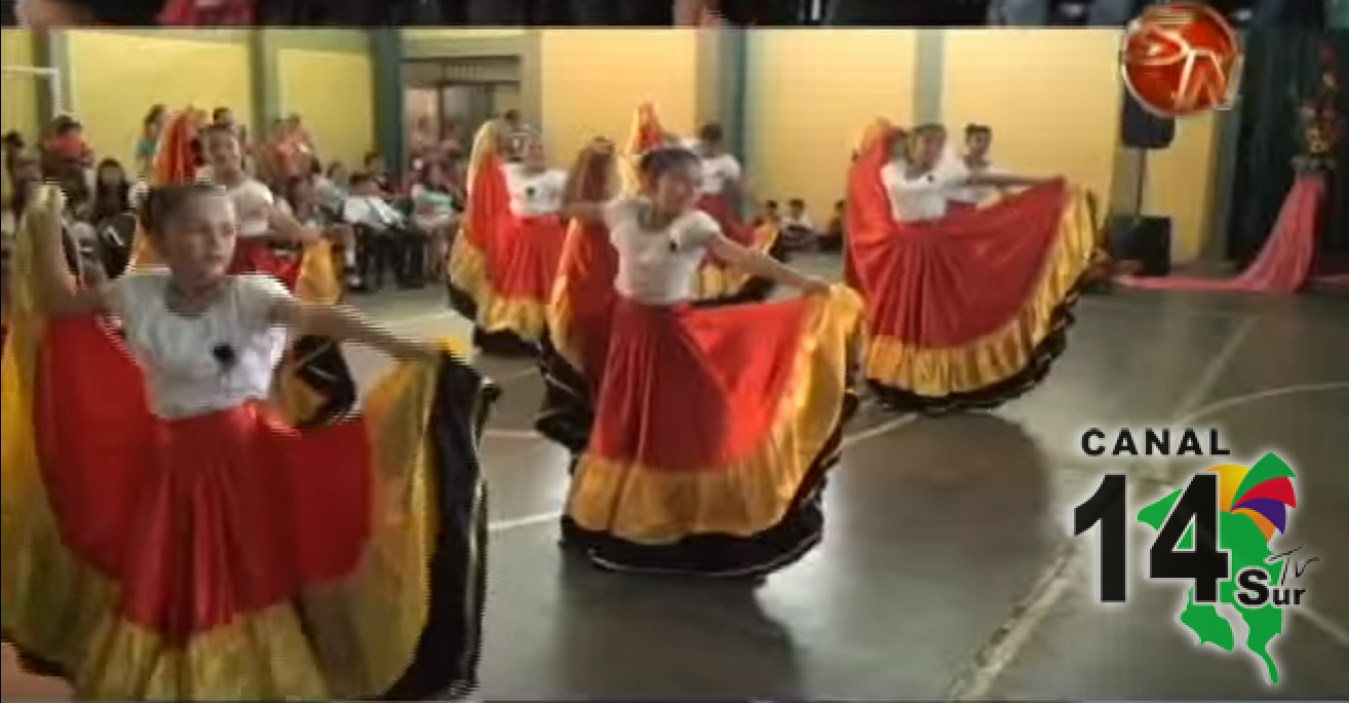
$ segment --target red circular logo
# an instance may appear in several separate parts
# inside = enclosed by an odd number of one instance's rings
[[[1123,76],[1130,93],[1148,110],[1166,117],[1181,117],[1228,106],[1234,96],[1240,72],[1241,55],[1235,33],[1223,17],[1207,5],[1193,2],[1179,2],[1149,7],[1127,27],[1122,55]]]

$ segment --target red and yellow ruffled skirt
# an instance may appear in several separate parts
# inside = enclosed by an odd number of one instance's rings
[[[611,334],[589,443],[576,468],[564,524],[565,538],[599,565],[613,569],[732,576],[763,574],[791,563],[818,542],[822,526],[819,498],[825,471],[837,461],[843,425],[856,407],[849,374],[862,305],[854,293],[840,286],[828,294],[776,303],[712,308],[649,306],[621,298],[614,304]]]
[[[486,351],[508,353],[513,349],[527,350],[531,355],[546,331],[546,309],[557,272],[566,235],[566,225],[558,215],[524,217],[507,215],[500,224],[503,229],[497,242],[496,255],[486,263],[486,281],[480,292],[474,343]]]
[[[871,146],[855,163],[849,190],[848,280],[866,299],[868,337],[863,367],[867,381],[883,402],[892,407],[936,412],[966,407],[992,407],[1023,393],[1045,377],[1053,360],[1064,350],[1073,306],[1096,249],[1096,226],[1082,192],[1062,181],[1035,187],[984,208],[956,212],[931,223],[895,223],[879,173],[888,157],[884,144]]]
[[[477,373],[447,355],[442,361],[400,365],[372,391],[363,416],[316,429],[298,431],[259,402],[185,419],[162,421],[149,412],[142,373],[114,335],[93,317],[44,322],[27,315],[6,341],[3,373],[3,632],[21,652],[70,680],[78,698],[235,699],[426,696],[473,687],[480,629],[486,513],[475,443],[492,391]]]

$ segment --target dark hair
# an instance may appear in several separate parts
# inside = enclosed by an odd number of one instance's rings
[[[215,135],[226,135],[236,140],[239,140],[239,135],[231,126],[212,123],[204,127],[200,133],[200,138],[204,141]]]
[[[837,200],[835,203],[835,209],[844,209],[846,205],[845,200]]]
[[[82,129],[82,124],[72,116],[63,114],[56,117],[53,122],[52,126],[55,133],[59,135],[67,133],[76,130]]]
[[[916,139],[931,135],[938,135],[945,136],[947,132],[946,128],[942,125],[938,123],[925,123],[913,127],[909,134],[912,138]]]
[[[223,197],[223,191],[216,186],[205,184],[186,184],[155,187],[150,190],[141,205],[139,217],[146,230],[155,235],[162,235],[182,214],[190,206],[196,203],[199,199],[207,197]]]
[[[520,112],[516,109],[513,108],[508,110],[503,114],[503,118],[508,121],[515,121],[520,119]]]
[[[330,180],[333,176],[335,171],[340,168],[345,170],[345,167],[341,161],[336,161],[336,160],[329,163],[326,169],[325,174]]]
[[[965,130],[964,130],[966,138],[968,138],[977,134],[985,134],[991,136],[992,130],[990,126],[976,123],[971,123],[966,125]]]
[[[12,130],[5,133],[2,140],[4,147],[17,151],[22,150],[25,146],[25,141],[21,133],[16,130]]]
[[[768,200],[765,204],[767,209],[773,210],[778,209],[779,205],[778,200]]]
[[[162,104],[155,104],[149,109],[142,122],[143,127],[148,127],[159,120],[164,114],[166,110],[165,106]]]
[[[682,147],[662,147],[647,152],[642,155],[638,165],[639,171],[648,178],[656,178],[674,168],[685,166],[696,166],[700,164],[700,159],[695,153]]]
[[[714,122],[702,125],[697,132],[700,140],[707,143],[718,144],[722,142],[724,138],[724,131],[721,125]]]
[[[363,171],[359,171],[351,174],[349,180],[350,187],[354,189],[356,187],[365,183],[374,182],[374,178],[370,173]]]
[[[789,207],[796,207],[805,208],[805,201],[800,198],[794,198],[789,201]]]
[[[223,116],[231,112],[231,108],[222,106],[213,109],[212,114],[211,112],[212,121],[218,121]]]
[[[365,154],[363,162],[365,165],[369,165],[371,161],[378,159],[382,160],[382,155],[377,151],[370,151]]]
[[[106,158],[99,162],[95,171],[95,178],[92,220],[95,225],[107,218],[125,213],[130,208],[130,186],[125,169],[116,159]],[[116,168],[122,176],[121,182],[111,186],[106,185],[101,178],[101,173],[107,168]]]
[[[309,175],[314,176],[320,175],[324,172],[321,161],[317,158],[310,158],[310,171]]]

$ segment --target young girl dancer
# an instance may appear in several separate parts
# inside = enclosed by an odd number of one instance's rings
[[[965,149],[956,162],[956,170],[967,175],[989,174],[994,175],[1006,175],[988,156],[993,133],[989,126],[977,124],[968,124],[964,131]],[[968,185],[953,190],[948,198],[950,212],[956,212],[978,208],[982,204],[990,202],[1003,189],[990,185]]]
[[[749,190],[740,161],[726,149],[724,130],[718,123],[708,123],[699,128],[697,137],[683,144],[699,156],[701,171],[698,207],[713,217],[725,235],[740,245],[781,258],[785,252],[778,248],[781,232],[778,222],[766,222],[758,226],[743,221],[737,211],[737,203]],[[700,270],[696,294],[703,301],[736,302],[762,300],[772,293],[772,282],[738,272],[713,255]],[[656,119],[652,111],[650,119]]]
[[[151,192],[147,228],[166,267],[130,273],[108,284],[76,290],[69,283],[61,250],[60,193],[45,187],[20,240],[21,286],[14,330],[4,351],[3,622],[5,638],[68,677],[78,698],[261,699],[429,695],[472,683],[481,603],[484,515],[474,439],[490,390],[481,377],[432,343],[395,336],[346,308],[300,303],[270,276],[227,274],[238,225],[229,199],[216,188],[190,184]],[[371,392],[364,416],[308,432],[288,427],[264,403],[288,334],[317,334],[366,344],[406,360]],[[119,317],[124,340],[106,329],[98,315]]]
[[[851,292],[799,273],[727,239],[712,217],[696,208],[700,175],[699,157],[686,149],[665,147],[646,153],[639,162],[642,195],[601,202],[573,201],[567,211],[592,227],[606,230],[617,261],[611,317],[593,428],[577,465],[564,523],[564,539],[604,568],[727,576],[763,574],[792,562],[819,541],[822,520],[818,498],[824,472],[836,460],[842,427],[854,406],[848,383],[852,336],[860,320],[860,303]],[[802,290],[810,295],[779,303],[708,308],[692,308],[692,274],[709,251],[733,266]],[[613,146],[600,142],[592,147],[583,170],[602,173],[612,168]]]
[[[869,131],[851,171],[847,209],[847,277],[866,299],[869,337],[864,369],[872,388],[892,407],[938,411],[967,406],[991,407],[1026,390],[1044,377],[1054,357],[1063,350],[1070,307],[1094,249],[1094,226],[1081,193],[1062,182],[991,174],[962,174],[938,168],[945,145],[945,130],[935,124],[915,127],[907,161],[892,162],[894,130],[882,122]],[[987,208],[946,215],[950,191],[972,185],[1035,186]]]
[[[566,235],[560,210],[566,174],[548,168],[544,147],[535,135],[527,138],[520,164],[506,164],[500,156],[500,126],[490,122],[481,129],[475,141],[469,168],[469,196],[462,231],[453,245],[449,267],[452,305],[462,314],[476,320],[475,343],[487,352],[534,354],[546,328],[545,313]]]

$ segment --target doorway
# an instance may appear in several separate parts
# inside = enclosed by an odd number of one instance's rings
[[[482,57],[418,59],[403,62],[406,126],[410,147],[429,137],[444,139],[454,135],[467,151],[475,133],[482,124],[512,109],[520,109],[521,101],[520,59],[515,56],[480,56]],[[419,135],[419,131],[433,133]]]

